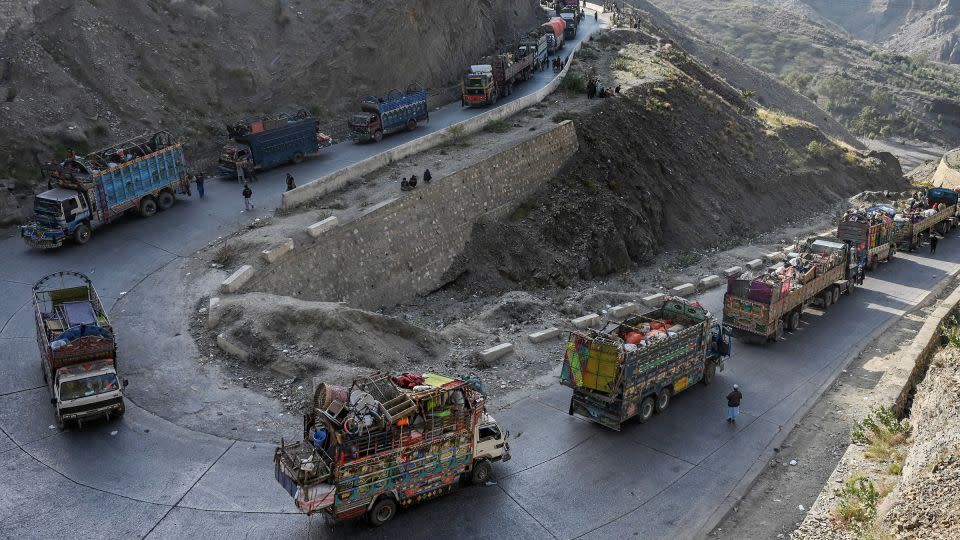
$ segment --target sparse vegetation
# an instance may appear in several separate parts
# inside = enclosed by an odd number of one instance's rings
[[[492,133],[505,133],[511,130],[512,126],[510,123],[503,120],[493,120],[484,125],[484,131]]]
[[[238,247],[234,243],[228,242],[224,242],[214,253],[212,260],[212,262],[221,265],[226,268],[230,268],[234,264],[241,253]]]
[[[470,145],[469,137],[463,125],[458,124],[447,127],[447,132],[450,136],[444,146],[460,148],[464,148]]]
[[[882,497],[870,479],[860,472],[856,472],[847,479],[842,488],[835,491],[838,501],[833,511],[833,516],[843,526],[856,532],[862,531],[873,519],[876,515],[879,501]]]
[[[811,157],[825,161],[827,161],[838,157],[840,150],[837,146],[831,143],[827,143],[818,141],[811,141],[805,148],[806,153]]]
[[[689,267],[700,261],[702,257],[699,253],[690,251],[684,251],[677,254],[669,266],[672,268],[679,270]]]
[[[560,82],[559,87],[562,91],[573,93],[586,93],[586,81],[583,75],[578,72],[569,71]]]

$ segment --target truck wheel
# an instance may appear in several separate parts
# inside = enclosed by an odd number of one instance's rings
[[[867,270],[872,271],[876,269],[877,263],[877,258],[874,254],[870,259],[866,267]]]
[[[296,152],[292,157],[292,161],[294,164],[298,164],[304,161],[304,154],[301,152]]]
[[[168,209],[172,207],[175,202],[175,198],[173,194],[168,191],[162,191],[158,196],[157,201],[157,205],[159,210],[163,211]]]
[[[716,363],[708,359],[707,359],[702,379],[701,380],[702,384],[707,385],[711,384],[715,378],[717,365]]]
[[[376,130],[373,135],[373,139],[375,142],[379,142],[383,139],[383,134],[382,130]]]
[[[409,131],[412,131],[416,129],[417,125],[417,123],[416,119],[409,119],[406,125],[406,129]]]
[[[476,485],[480,485],[486,482],[490,479],[492,471],[490,463],[485,460],[480,460],[474,466],[471,475],[471,482]]]
[[[396,503],[392,498],[384,497],[377,501],[374,505],[368,512],[368,519],[371,525],[377,527],[386,523],[392,519],[396,513],[397,507]]]
[[[799,327],[800,319],[800,311],[795,310],[789,314],[787,318],[787,322],[786,327],[787,331],[792,332],[796,331]]]
[[[834,286],[831,291],[832,297],[832,303],[836,304],[839,301],[841,292],[839,286]]]
[[[91,231],[88,225],[81,223],[76,229],[73,236],[75,242],[82,245],[86,243],[90,240],[91,236]]]
[[[143,198],[140,203],[139,208],[139,212],[141,216],[145,218],[150,217],[156,214],[157,210],[157,203],[153,198],[148,196]]]
[[[655,404],[653,396],[647,396],[641,403],[639,410],[638,419],[641,424],[646,422],[653,416],[655,409]]]
[[[671,393],[670,388],[662,388],[658,394],[656,402],[656,408],[658,412],[661,412],[668,408],[671,400]]]
[[[62,417],[59,413],[56,413],[56,420],[55,422],[58,429],[58,430],[62,431],[66,429],[67,425],[67,423]]]
[[[785,324],[783,319],[781,319],[776,322],[776,326],[773,334],[771,337],[771,341],[775,342],[780,341],[783,337]]]
[[[828,290],[821,293],[821,300],[823,309],[826,310],[832,303],[832,292]]]
[[[125,413],[125,404],[121,404],[121,406],[116,413],[115,412],[114,418],[121,418]]]

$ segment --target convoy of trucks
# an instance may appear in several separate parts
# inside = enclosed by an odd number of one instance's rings
[[[145,217],[153,216],[158,210],[166,210],[172,206],[178,193],[190,194],[182,146],[169,133],[163,131],[135,138],[82,157],[72,154],[60,163],[43,165],[42,170],[49,184],[55,187],[37,195],[34,200],[34,214],[28,222],[20,227],[20,235],[28,245],[41,249],[60,247],[69,238],[79,244],[87,243],[96,229],[112,222],[128,211],[134,211]]]
[[[36,334],[43,376],[51,396],[50,401],[56,408],[56,424],[62,430],[71,422],[81,428],[84,421],[97,417],[116,418],[124,414],[123,390],[129,382],[125,380],[120,384],[116,356],[117,348],[112,327],[91,280],[85,274],[64,271],[48,275],[37,281],[32,290]]]
[[[394,88],[383,98],[375,96],[366,96],[360,100],[361,112],[355,113],[347,123],[352,137],[359,142],[371,141],[380,142],[385,135],[404,130],[413,131],[419,123],[428,121],[427,92],[414,85],[410,85],[404,93]]]
[[[306,111],[302,110],[297,113],[289,115],[285,114],[270,118],[239,122],[226,128],[231,142],[224,145],[219,158],[219,172],[223,177],[236,177],[238,165],[253,170],[262,170],[288,163],[301,163],[306,157],[317,154],[321,148],[332,144],[332,139],[320,131],[318,121]]]
[[[462,478],[481,485],[490,479],[492,462],[510,460],[508,435],[486,411],[484,394],[468,382],[430,373],[421,376],[407,373],[394,378],[378,372],[354,381],[349,388],[323,384],[317,385],[311,407],[304,415],[303,439],[289,443],[282,440],[275,452],[275,477],[305,514],[324,512],[337,521],[365,516],[376,527],[393,518],[399,506],[408,506],[450,492]]]
[[[675,297],[667,297],[659,308],[620,322],[607,322],[601,330],[572,331],[566,344],[560,379],[561,383],[573,389],[569,412],[618,431],[623,423],[636,416],[642,424],[656,413],[666,410],[673,396],[699,382],[709,384],[732,351],[731,335],[700,304]]]

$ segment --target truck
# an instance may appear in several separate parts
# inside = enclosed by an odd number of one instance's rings
[[[521,57],[531,55],[532,59],[531,70],[535,72],[545,69],[547,64],[549,41],[548,36],[544,33],[534,31],[519,40],[517,50],[517,55]]]
[[[33,216],[19,228],[20,235],[29,246],[42,249],[61,247],[68,238],[79,244],[86,244],[90,239],[93,231],[116,220],[128,211],[137,212],[144,217],[153,216],[159,210],[169,209],[176,202],[175,194],[190,194],[182,146],[168,132],[162,131],[151,135],[134,138],[82,157],[70,152],[64,161],[42,165],[42,171],[49,184],[54,187],[35,196]]]
[[[808,305],[816,305],[825,310],[838,301],[841,295],[852,293],[856,284],[857,266],[851,254],[851,245],[830,237],[813,237],[805,241],[798,256],[788,266],[780,265],[758,277],[747,274],[738,274],[729,277],[723,305],[723,324],[732,328],[735,336],[749,343],[758,344],[779,341],[783,336],[785,331],[792,332],[798,329],[803,312]]]
[[[579,19],[574,12],[564,10],[560,14],[561,18],[565,21],[564,38],[568,40],[574,39],[576,36]]]
[[[957,204],[957,194],[945,188],[935,188],[927,191],[926,195],[928,207],[937,204],[936,210],[931,208],[919,210],[899,212],[895,218],[895,233],[897,248],[904,251],[912,251],[922,243],[924,237],[936,232],[944,234],[956,226]]]
[[[566,27],[566,23],[562,17],[553,17],[548,22],[541,25],[540,30],[548,37],[548,52],[552,54],[564,47],[564,36]]]
[[[498,99],[511,95],[515,84],[529,79],[533,71],[534,55],[516,55],[511,53],[499,54],[484,58],[484,63],[471,66],[469,73],[464,76],[462,84],[462,105],[471,107],[491,105],[495,104]]]
[[[308,156],[316,155],[322,148],[332,145],[332,139],[320,131],[318,119],[313,118],[306,110],[301,110],[294,114],[281,114],[274,117],[242,121],[226,126],[230,142],[226,143],[221,150],[218,165],[219,174],[223,177],[236,177],[238,165],[251,170],[263,170],[287,163],[299,164]]]
[[[659,308],[626,319],[621,322],[606,322],[604,328],[570,332],[566,345],[560,379],[560,383],[573,389],[568,412],[617,431],[621,430],[622,424],[635,416],[641,424],[647,422],[654,414],[666,410],[674,395],[699,383],[710,384],[732,350],[731,334],[700,304],[677,297],[667,297]]]
[[[56,426],[63,431],[72,422],[81,428],[84,421],[100,417],[119,418],[125,411],[123,396],[128,380],[120,384],[116,356],[117,347],[112,327],[91,280],[81,272],[63,271],[47,275],[36,282],[32,290],[34,314],[43,377],[50,393],[50,401],[56,408]]]
[[[865,210],[848,212],[841,217],[837,231],[837,238],[851,246],[851,251],[854,255],[854,259],[859,264],[863,264],[866,270],[874,270],[880,261],[889,262],[897,250],[894,231],[895,224],[892,218],[880,207],[873,207]]]
[[[348,127],[353,138],[358,142],[372,141],[379,142],[384,135],[403,130],[413,131],[420,122],[428,121],[427,93],[416,85],[409,85],[405,92],[395,89],[391,90],[385,97],[369,96],[363,97],[360,101],[361,112],[355,113],[348,122]]]
[[[307,514],[323,512],[337,522],[365,516],[372,525],[379,526],[393,518],[399,506],[406,507],[452,491],[461,480],[481,485],[490,479],[493,462],[510,460],[509,435],[486,410],[482,384],[430,373],[419,375],[407,373],[394,377],[378,372],[354,380],[350,387],[318,384],[305,414],[302,439],[292,442],[281,441],[274,454],[274,477],[293,498],[298,509]]]

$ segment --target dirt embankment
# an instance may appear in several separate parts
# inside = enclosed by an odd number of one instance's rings
[[[509,40],[542,21],[544,13],[535,0],[362,1],[332,0],[318,3],[299,0],[150,0],[139,2],[116,0],[32,0],[21,9],[2,8],[0,20],[0,176],[16,177],[24,189],[35,179],[37,163],[68,147],[80,151],[148,130],[167,129],[184,138],[194,163],[202,158],[215,159],[215,147],[225,139],[224,123],[243,117],[306,108],[330,126],[343,126],[346,113],[360,96],[383,93],[415,82],[436,91],[456,84],[463,69],[504,40]],[[448,14],[458,13],[457,24]]]
[[[565,286],[576,279],[598,278],[651,261],[659,251],[724,246],[814,213],[861,190],[905,189],[898,161],[887,153],[861,154],[835,145],[811,124],[769,111],[755,112],[736,100],[726,100],[707,87],[726,85],[677,48],[667,48],[659,54],[668,82],[638,87],[607,101],[587,114],[573,115],[581,148],[561,174],[526,201],[506,220],[480,222],[452,278],[466,290],[504,290],[517,287]]]

